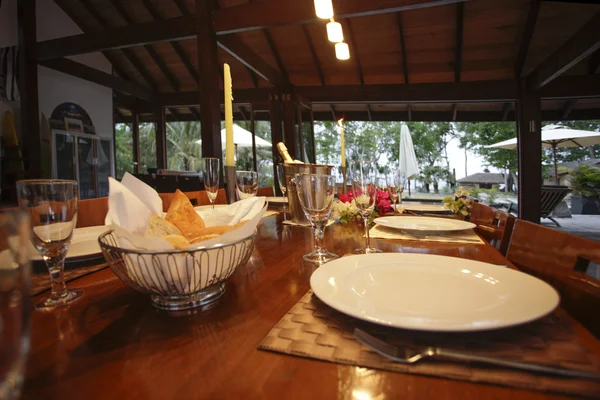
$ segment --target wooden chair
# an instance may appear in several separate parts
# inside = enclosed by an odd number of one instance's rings
[[[597,315],[600,308],[600,280],[586,274],[587,270],[591,263],[600,264],[600,243],[553,229],[521,220],[517,220],[514,229],[507,255],[507,259],[521,270],[537,277],[552,285],[561,295],[561,306],[596,336],[600,338],[600,319]]]
[[[515,221],[515,217],[505,212],[477,202],[472,205],[470,221],[476,225],[476,232],[498,250],[501,254],[506,255]]]
[[[101,197],[92,199],[80,200],[78,204],[77,228],[104,225],[106,215],[108,211],[108,197]]]
[[[262,187],[258,188],[257,196],[261,196],[272,197],[274,196],[274,192],[273,187]]]

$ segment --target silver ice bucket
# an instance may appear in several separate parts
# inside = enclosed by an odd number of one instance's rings
[[[313,164],[284,164],[285,177],[287,186],[287,194],[290,211],[292,217],[291,222],[301,224],[308,224],[309,222],[304,213],[300,204],[297,192],[294,178],[297,173],[303,173],[330,175],[334,166]]]

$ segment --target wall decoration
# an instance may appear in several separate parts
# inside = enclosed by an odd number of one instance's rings
[[[56,129],[86,133],[91,134],[95,134],[95,129],[91,120],[87,112],[80,106],[71,102],[65,102],[56,107],[53,111],[50,118],[50,125],[52,129]]]

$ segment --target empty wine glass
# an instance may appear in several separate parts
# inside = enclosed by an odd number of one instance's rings
[[[204,176],[204,186],[208,197],[213,209],[214,209],[214,203],[218,194],[219,184],[220,164],[220,160],[217,158],[212,158],[206,157],[203,158]]]
[[[376,191],[377,171],[373,162],[367,161],[359,161],[351,164],[351,172],[353,189],[355,202],[360,214],[363,219],[365,232],[366,246],[367,247],[355,250],[355,253],[362,254],[377,253],[382,251],[370,246],[369,225],[369,219],[374,210],[376,199]]]
[[[279,187],[284,197],[286,196],[287,188],[287,184],[285,174],[284,165],[282,164],[278,164],[277,167],[277,178]],[[283,213],[288,211],[288,207],[284,204],[282,208]]]
[[[253,171],[236,171],[236,185],[238,197],[239,201],[240,200],[256,196],[258,189],[258,176],[257,172]]]
[[[404,189],[405,179],[405,173],[401,171],[397,170],[392,170],[387,176],[387,190],[390,196],[390,198],[393,202],[393,206],[394,210],[398,209],[396,204],[399,199],[401,204],[401,195]]]
[[[295,177],[296,186],[300,204],[307,218],[310,222],[313,228],[314,238],[314,248],[313,252],[303,256],[303,259],[309,262],[320,264],[330,261],[339,257],[338,255],[328,252],[323,243],[324,229],[330,217],[335,189],[335,178],[329,175],[313,174],[296,174]]]
[[[76,181],[64,180],[23,180],[17,182],[18,199],[20,208],[29,214],[31,223],[31,237],[33,244],[44,260],[49,271],[51,282],[51,292],[50,296],[36,305],[37,310],[51,310],[68,305],[80,299],[82,294],[82,290],[67,290],[64,280],[64,261],[77,223],[78,195],[78,185]]]

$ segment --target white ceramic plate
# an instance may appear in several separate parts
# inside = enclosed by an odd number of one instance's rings
[[[406,210],[414,212],[449,212],[450,210],[441,205],[427,204],[408,204],[404,203],[402,204],[398,204],[397,206]]]
[[[81,228],[77,228],[74,233],[67,255],[67,260],[82,258],[89,258],[99,256],[101,255],[101,250],[98,241],[98,237],[103,233],[109,230],[107,226],[101,225],[103,226],[96,226]],[[39,253],[31,244],[31,259],[35,261],[41,261],[42,259]]]
[[[408,231],[433,231],[437,232],[454,231],[458,231],[472,229],[476,227],[476,225],[472,223],[464,221],[445,218],[428,217],[420,216],[392,216],[388,217],[375,218],[374,222],[379,225],[390,228]]]
[[[197,206],[193,208],[198,211],[204,211],[211,210],[214,208],[210,205],[203,205],[201,206]],[[228,205],[226,204],[215,204],[214,207],[215,209],[220,208],[228,207]]]
[[[274,204],[287,204],[288,202],[288,198],[286,197],[266,197],[266,199],[269,203]]]
[[[496,265],[453,257],[419,254],[384,253],[343,257],[324,264],[313,273],[310,280],[312,290],[324,303],[348,315],[371,322],[400,328],[429,331],[477,331],[508,327],[532,321],[548,314],[557,307],[559,300],[557,292],[545,282],[523,273]]]

